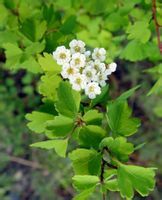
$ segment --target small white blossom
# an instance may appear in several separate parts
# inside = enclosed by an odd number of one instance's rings
[[[105,72],[107,75],[111,75],[113,71],[114,72],[115,72],[117,67],[117,64],[113,62],[114,63],[110,63],[108,66],[108,67]]]
[[[104,61],[106,58],[106,50],[103,48],[95,48],[92,54],[92,58],[95,60],[97,60]]]
[[[62,77],[66,79],[66,78],[70,78],[69,79],[77,74],[79,70],[78,69],[73,67],[66,63],[65,65],[64,63],[61,73]]]
[[[91,99],[93,99],[98,95],[101,93],[101,87],[105,86],[108,79],[108,76],[113,73],[112,72],[116,71],[117,65],[117,64],[113,62],[108,65],[105,64],[106,54],[106,50],[103,48],[95,48],[92,53],[88,50],[85,48],[85,44],[83,41],[73,39],[69,44],[70,48],[66,50],[65,46],[59,46],[53,53],[53,57],[57,62],[58,64],[62,66],[61,76],[65,79],[68,79],[74,90],[79,91],[84,90],[85,94]]]
[[[103,87],[106,85],[106,80],[108,80],[107,74],[105,73],[99,72],[97,75],[97,79],[96,80],[102,88]]]
[[[100,62],[99,60],[95,60],[93,64],[94,68],[94,70],[95,68],[97,72],[104,72],[106,69],[105,63]]]
[[[91,99],[93,99],[97,96],[95,95],[99,95],[101,92],[101,88],[100,88],[98,83],[96,82],[91,82],[87,84],[85,88],[85,94],[89,96],[88,97]]]
[[[84,68],[85,67],[86,59],[85,55],[80,53],[76,53],[72,55],[72,59],[70,63],[71,65],[72,66],[78,68]]]
[[[79,73],[74,76],[70,78],[70,83],[72,84],[72,88],[77,91],[79,91],[85,88],[86,83],[85,78],[86,77],[82,74]]]
[[[85,58],[89,58],[91,54],[91,50],[90,52],[89,50],[84,53],[84,55],[87,57]]]
[[[79,52],[80,53],[84,53],[85,51],[85,43],[84,42],[80,40],[75,40],[75,39],[71,41],[69,45],[70,47],[71,53],[73,54]]]
[[[83,71],[82,73],[85,75],[87,83],[88,82],[89,82],[95,79],[96,79],[96,70],[91,66],[87,66]]]
[[[115,72],[117,67],[117,64],[113,62],[114,63],[110,63],[109,65],[109,69],[112,71],[110,72]]]
[[[71,58],[71,55],[70,50],[65,48],[65,46],[61,46],[57,47],[57,48],[53,53],[53,57],[57,62],[59,65],[62,65],[69,62]]]

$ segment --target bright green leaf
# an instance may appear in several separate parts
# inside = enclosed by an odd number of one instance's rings
[[[128,34],[128,39],[135,39],[143,43],[145,43],[150,39],[151,33],[151,32],[148,27],[149,24],[145,21],[138,21],[136,22],[128,28],[127,32],[129,35]]]
[[[132,153],[133,153],[134,149],[133,144],[127,142],[126,138],[122,137],[118,137],[114,139],[111,137],[106,137],[108,138],[104,138],[101,143],[100,146],[101,149],[105,147],[107,147],[111,153],[111,155],[122,161],[126,161],[128,160],[128,156]]]
[[[59,99],[56,103],[56,107],[58,112],[63,115],[68,117],[75,118],[79,110],[81,97],[79,92],[72,90],[71,86],[69,82],[64,82],[62,81],[59,86],[57,96],[58,94],[58,99]]]
[[[97,125],[101,125],[102,120],[103,116],[103,115],[101,112],[100,114],[98,110],[89,110],[89,111],[85,113],[83,117],[83,122],[84,120],[86,124],[89,125],[93,125],[93,124]]]
[[[38,60],[38,61],[40,65],[43,70],[43,71],[48,72],[55,73],[59,73],[61,70],[61,68],[56,62],[53,58],[51,54],[45,53],[44,52],[43,56],[40,56]]]
[[[156,82],[149,92],[148,95],[150,95],[154,93],[155,94],[161,93],[162,83],[162,77],[160,77]]]
[[[91,196],[95,189],[95,186],[89,189],[87,189],[83,191],[74,197],[73,200],[88,200],[90,196]]]
[[[112,131],[115,136],[121,135],[122,136],[129,136],[137,132],[138,128],[140,125],[140,121],[136,118],[132,118],[131,116],[132,112],[128,105],[126,101],[118,101],[118,100],[108,104],[107,111],[108,123]]]
[[[85,126],[80,130],[79,135],[79,141],[82,146],[92,148],[92,147],[96,149],[98,149],[99,145],[99,144],[104,137],[105,137],[106,133],[106,131],[100,127],[95,125],[87,125],[89,126]]]
[[[133,94],[140,86],[141,85],[136,85],[138,86],[134,87],[123,93],[116,99],[121,100],[125,100],[129,98],[129,97],[133,95]]]
[[[46,98],[53,101],[56,101],[57,97],[57,91],[56,89],[58,88],[61,81],[61,80],[60,76],[59,76],[55,74],[51,75],[52,74],[45,74],[45,75],[41,77],[41,81],[39,85],[39,93],[43,95]]]
[[[49,140],[35,143],[29,146],[34,147],[36,147],[44,149],[55,149],[56,153],[60,156],[62,157],[66,157],[66,153],[68,142],[68,140],[66,139],[64,140]]]
[[[51,131],[49,132],[51,132],[53,136],[60,137],[66,136],[66,135],[70,134],[71,130],[72,131],[74,124],[74,123],[73,119],[60,115],[58,116],[57,116],[52,120],[51,120],[46,123],[47,125],[47,129]]]
[[[77,149],[70,153],[69,156],[70,160],[72,161],[75,174],[80,175],[98,175],[100,173],[101,159],[101,154],[94,150],[82,149]]]
[[[118,170],[118,186],[122,197],[131,198],[133,198],[134,194],[134,190],[136,190],[142,197],[146,196],[153,190],[155,185],[155,181],[154,179],[155,173],[153,168],[146,168],[138,166],[129,165],[125,165],[121,164]]]
[[[135,40],[131,40],[133,41],[130,41],[124,49],[122,49],[121,56],[120,56],[123,60],[123,58],[130,61],[139,61],[145,59],[147,56],[146,52],[147,50],[147,46],[148,48],[147,44],[143,44]]]
[[[98,184],[99,182],[100,181],[98,176],[86,175],[76,175],[71,179],[73,179],[73,183],[74,187],[78,190],[86,190],[92,188]]]
[[[26,115],[26,119],[30,121],[31,122],[28,122],[27,126],[33,131],[37,133],[43,133],[45,131],[46,123],[48,120],[52,120],[54,117],[54,115],[48,113],[36,111],[33,111],[33,112]]]
[[[113,180],[108,180],[104,182],[104,186],[107,190],[114,191],[119,191],[118,184],[118,183],[117,179],[111,179]]]

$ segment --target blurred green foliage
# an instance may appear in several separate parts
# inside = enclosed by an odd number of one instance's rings
[[[1,139],[0,146],[1,153],[0,154],[1,163],[0,170],[1,174],[0,179],[0,199],[33,199],[46,199],[50,200],[55,199],[71,199],[73,195],[73,191],[69,186],[71,169],[67,160],[64,161],[53,155],[51,151],[47,152],[29,149],[29,145],[36,140],[26,127],[26,122],[24,118],[25,113],[30,111],[37,107],[41,104],[40,98],[37,94],[38,88],[44,96],[50,93],[45,89],[47,85],[52,88],[53,84],[49,85],[49,80],[55,77],[45,77],[39,82],[39,77],[43,70],[41,66],[42,52],[51,53],[59,45],[67,45],[71,39],[76,37],[83,40],[90,47],[102,46],[108,50],[110,60],[116,60],[118,64],[118,71],[111,81],[113,85],[112,96],[116,96],[123,91],[140,83],[142,88],[131,98],[130,103],[134,108],[136,115],[140,117],[143,125],[138,135],[133,139],[136,144],[147,142],[146,148],[139,149],[138,154],[131,159],[136,163],[145,162],[149,164],[154,163],[159,167],[159,176],[157,184],[157,188],[152,195],[153,199],[157,200],[161,199],[162,193],[160,188],[162,172],[162,160],[160,156],[162,141],[162,126],[161,119],[155,116],[162,117],[162,68],[161,63],[162,59],[157,44],[157,38],[154,23],[152,19],[152,0],[93,0],[89,1],[85,0],[34,0],[0,0],[0,89],[0,135]],[[20,157],[25,160],[29,160],[40,163],[44,169],[37,169],[25,166],[12,160],[11,156]],[[157,17],[159,24],[162,24],[162,5],[160,0],[157,3]],[[110,195],[112,199],[119,199],[119,197]],[[134,199],[140,199],[137,195]],[[52,99],[54,94],[50,94]],[[58,168],[62,169],[61,173]],[[99,198],[95,196],[94,199]]]

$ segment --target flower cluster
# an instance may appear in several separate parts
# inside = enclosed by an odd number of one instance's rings
[[[86,50],[84,41],[79,40],[75,40],[75,39],[70,42],[69,46],[70,48],[68,49],[64,46],[59,46],[53,53],[53,57],[62,68],[61,74],[64,79],[68,79],[69,80],[71,84],[73,89],[79,91],[84,90],[86,95],[91,99],[93,99],[98,95],[101,93],[101,87],[105,86],[108,79],[108,77],[111,73],[115,71],[117,66],[116,63],[111,63],[107,66],[104,62],[106,58],[106,50],[103,48],[95,48],[92,52],[88,50]]]

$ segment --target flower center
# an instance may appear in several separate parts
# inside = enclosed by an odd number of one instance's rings
[[[80,85],[82,81],[81,82],[81,78],[77,78],[76,80],[76,84]]]
[[[81,63],[79,62],[81,62],[79,58],[77,58],[75,60],[75,64],[77,65]]]
[[[69,68],[68,67],[67,72],[69,75],[74,74],[74,69],[73,68]]]
[[[79,46],[75,46],[75,48],[74,48],[76,52],[80,52],[81,48]]]
[[[90,86],[89,88],[89,92],[94,92],[94,86]]]
[[[100,57],[100,53],[98,51],[96,54],[97,59],[98,58]]]
[[[60,53],[60,57],[61,59],[65,59],[66,58],[66,54],[64,53]]]
[[[95,64],[94,67],[98,72],[99,70],[99,65]]]
[[[91,78],[92,76],[92,72],[91,71],[87,71],[86,74],[87,77]]]

